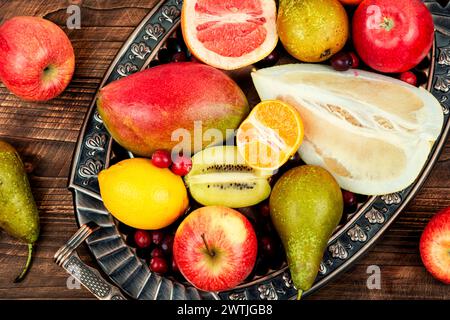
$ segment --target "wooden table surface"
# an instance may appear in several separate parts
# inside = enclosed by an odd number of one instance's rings
[[[67,285],[68,277],[64,270],[55,265],[52,258],[56,250],[77,230],[71,193],[67,189],[69,171],[80,128],[89,106],[109,65],[129,35],[158,0],[84,0],[74,1],[54,0],[50,1],[32,0],[0,0],[0,23],[16,15],[32,15],[46,18],[64,27],[73,43],[77,59],[75,75],[67,90],[59,97],[47,103],[29,103],[19,100],[0,85],[0,137],[16,147],[31,170],[30,177],[33,193],[40,209],[41,223],[41,236],[38,244],[33,267],[25,281],[20,284],[13,284],[13,280],[26,258],[26,247],[0,231],[0,299],[93,299],[92,295],[85,289],[69,289]],[[450,138],[437,164],[420,192],[384,235],[374,248],[344,273],[308,299],[450,299],[450,288],[434,280],[422,266],[418,249],[419,238],[425,225],[435,212],[450,205]],[[82,6],[82,27],[78,30],[69,30],[65,27],[67,16],[66,9],[72,2]],[[375,264],[381,268],[381,290],[369,290],[366,285],[368,276],[367,267]],[[86,248],[82,247],[79,251],[82,259],[91,265],[96,266]]]

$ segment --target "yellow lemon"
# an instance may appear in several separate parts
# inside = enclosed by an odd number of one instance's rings
[[[125,160],[101,172],[98,177],[101,195],[105,206],[113,216],[123,223],[130,226],[138,229],[151,230],[161,229],[171,224],[186,211],[188,204],[188,197],[186,188],[181,177],[174,174],[168,169],[161,169],[154,166],[149,159],[136,158]]]

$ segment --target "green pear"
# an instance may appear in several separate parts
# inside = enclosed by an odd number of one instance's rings
[[[331,174],[321,167],[307,165],[294,168],[285,173],[277,182],[270,197],[270,213],[272,221],[284,245],[293,282],[298,291],[299,300],[303,292],[311,288],[317,275],[327,243],[341,219],[343,212],[343,201],[341,189]]]
[[[39,234],[39,219],[38,210],[32,194],[28,179],[22,162],[16,150],[10,145],[4,142],[0,141],[0,228],[4,230],[11,236],[28,244],[28,258],[25,266],[21,274],[16,278],[15,282],[20,282],[26,274],[31,264],[33,248],[34,243],[37,241]]]

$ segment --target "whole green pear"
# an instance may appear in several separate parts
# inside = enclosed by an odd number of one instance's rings
[[[31,263],[33,247],[39,236],[39,219],[38,210],[32,194],[28,179],[22,162],[16,150],[6,142],[0,141],[0,228],[4,230],[11,236],[28,244],[28,257],[26,265],[21,274],[16,278],[15,282],[19,282],[23,279],[27,272]]]
[[[284,245],[293,282],[299,292],[298,297],[299,299],[303,292],[311,288],[317,275],[327,243],[341,219],[343,211],[343,201],[341,189],[331,174],[322,167],[306,165],[291,169],[279,179],[273,189],[270,199],[270,213],[272,221]]]

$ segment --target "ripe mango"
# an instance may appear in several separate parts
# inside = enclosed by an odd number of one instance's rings
[[[118,143],[136,155],[150,157],[153,152],[159,149],[171,150],[189,137],[192,154],[204,148],[213,141],[201,137],[208,129],[215,129],[214,142],[219,143],[228,138],[226,134],[227,129],[235,130],[247,116],[249,112],[248,102],[244,94],[234,81],[221,71],[206,65],[189,63],[173,63],[150,68],[114,82],[101,89],[97,103],[98,110],[109,132]],[[197,129],[194,137],[194,127]],[[221,135],[220,139],[216,138]]]

